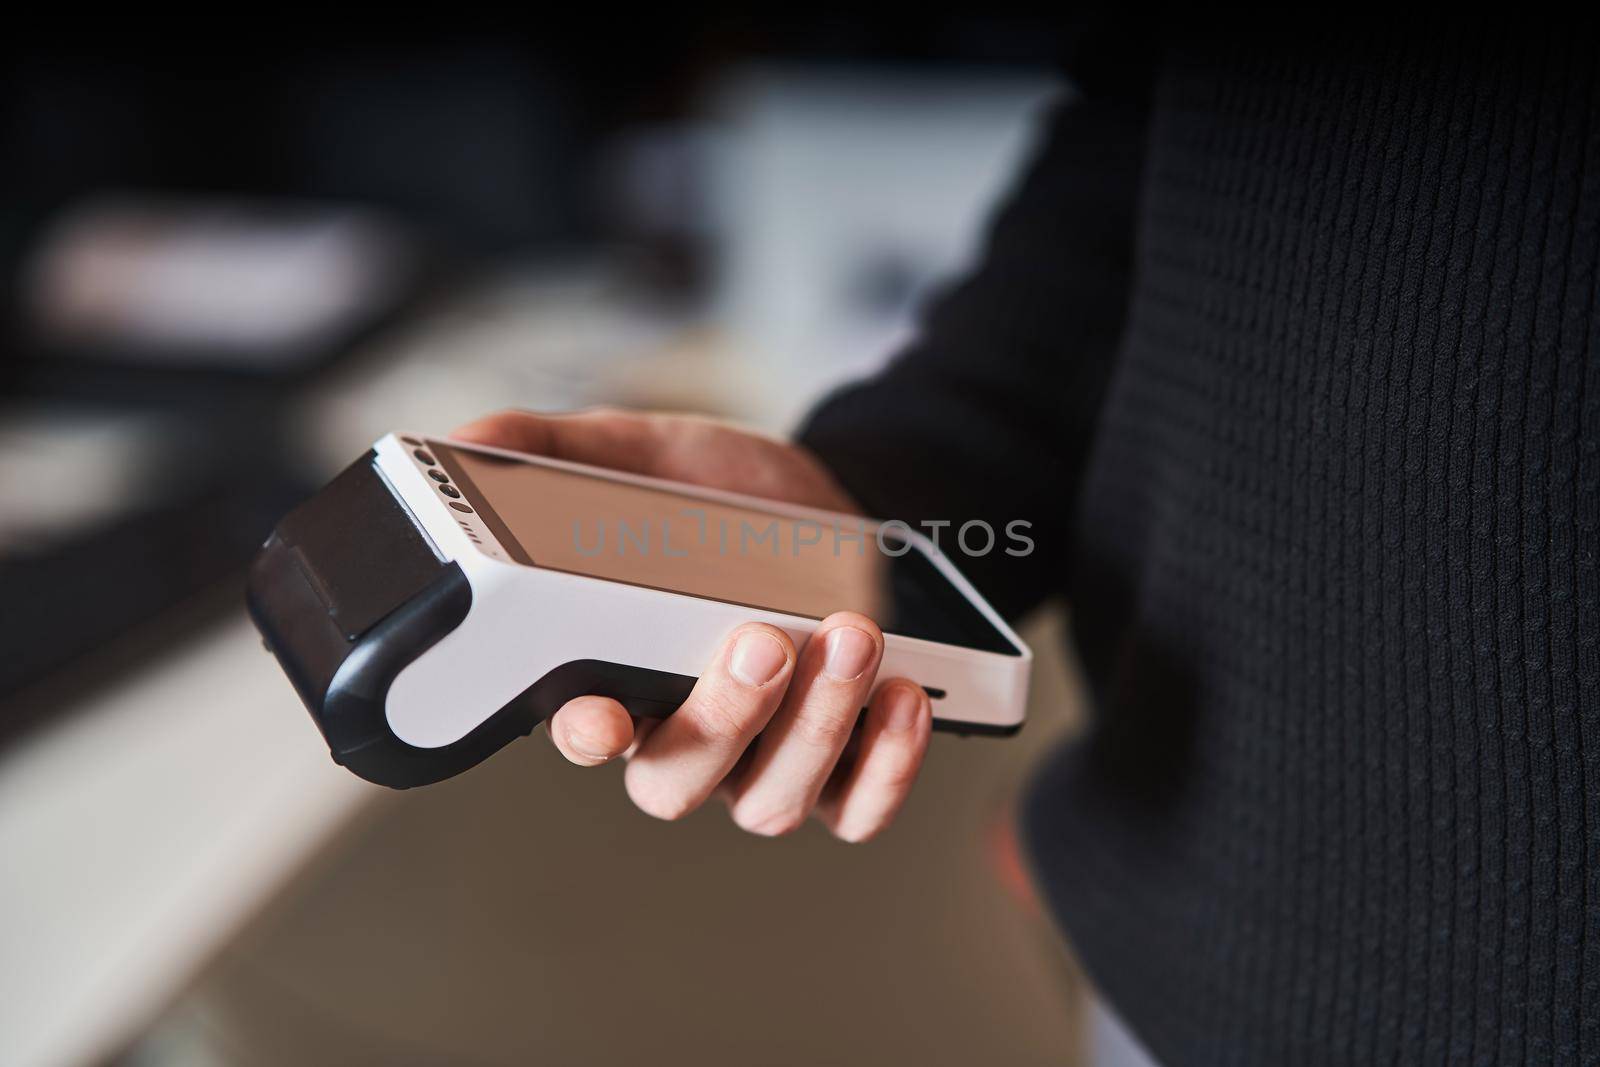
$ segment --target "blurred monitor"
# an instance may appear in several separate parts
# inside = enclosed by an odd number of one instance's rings
[[[1031,140],[1035,119],[1063,85],[1046,70],[935,68],[913,73],[890,68],[851,70],[819,66],[752,68],[727,79],[715,96],[713,116],[722,134],[711,177],[714,224],[719,240],[716,303],[741,349],[761,359],[787,382],[794,409],[775,421],[787,422],[830,387],[874,369],[911,335],[917,309],[940,283],[957,275],[974,257],[989,211],[1004,192]]]

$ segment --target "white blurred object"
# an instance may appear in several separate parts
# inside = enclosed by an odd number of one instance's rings
[[[249,623],[240,617],[175,654],[149,663],[115,687],[84,700],[50,729],[29,735],[0,754],[0,853],[7,869],[0,890],[0,1063],[48,1067],[104,1062],[177,993],[226,939],[359,810],[393,795],[366,785],[332,763],[297,698]]]
[[[173,469],[180,429],[172,418],[155,414],[48,408],[0,409],[0,520],[0,555],[46,548],[81,531],[159,503],[178,481]]]
[[[682,318],[637,305],[603,255],[593,259],[514,269],[431,305],[427,313],[382,337],[367,359],[352,360],[298,402],[291,420],[306,469],[316,478],[328,477],[366,450],[372,440],[402,425],[439,435],[470,419],[504,408],[562,410],[618,400],[613,375],[670,345],[689,327]]]
[[[406,244],[381,219],[358,209],[219,201],[169,201],[120,196],[96,200],[68,212],[45,234],[24,275],[27,309],[41,338],[52,347],[90,348],[108,355],[137,356],[139,361],[193,361],[199,353],[206,362],[280,365],[320,354],[321,348],[374,315],[393,295],[410,265]]]
[[[850,73],[832,69],[760,68],[729,80],[716,95],[714,113],[723,135],[711,178],[721,249],[716,309],[740,348],[761,361],[772,377],[763,422],[786,426],[829,388],[875,368],[911,335],[917,308],[933,288],[972,264],[991,208],[1009,186],[1031,143],[1036,119],[1064,85],[1045,72],[975,70],[962,73]]]

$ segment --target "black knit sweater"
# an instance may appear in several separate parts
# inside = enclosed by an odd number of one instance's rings
[[[1088,48],[1075,99],[1054,113],[1038,158],[996,222],[982,268],[933,307],[921,340],[878,378],[832,398],[802,434],[872,510],[907,519],[1032,519],[1038,552],[957,562],[1011,616],[1058,595],[1069,604],[1095,710],[1090,740],[1053,758],[1032,789],[1025,826],[1050,901],[1100,988],[1164,1063],[1600,1063],[1600,306],[1600,86],[1595,39],[1573,31],[1535,40],[1441,26],[1410,39],[1178,42],[1140,64]]]

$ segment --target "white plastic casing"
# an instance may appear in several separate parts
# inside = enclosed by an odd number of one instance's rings
[[[393,734],[414,747],[437,748],[459,740],[551,670],[571,661],[596,659],[696,677],[710,663],[731,630],[753,620],[782,627],[800,647],[820,620],[516,563],[477,514],[455,511],[401,435],[428,442],[422,434],[389,434],[374,444],[379,471],[444,558],[460,565],[472,589],[471,609],[458,627],[399,672],[387,695],[386,714]],[[933,703],[934,719],[989,730],[1018,728],[1024,720],[1032,653],[936,547],[911,530],[903,535],[1018,651],[1013,655],[969,649],[888,633],[879,678],[904,677],[945,694]],[[499,450],[462,442],[451,445],[564,468],[700,498],[819,522],[841,519],[834,513]]]

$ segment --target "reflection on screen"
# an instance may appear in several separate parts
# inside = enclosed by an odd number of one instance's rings
[[[861,611],[895,633],[1015,655],[1015,649],[919,552],[887,533],[880,544],[877,528],[865,519],[843,519],[836,523],[802,519],[434,442],[433,449],[509,553],[524,564],[818,619],[839,610]]]

